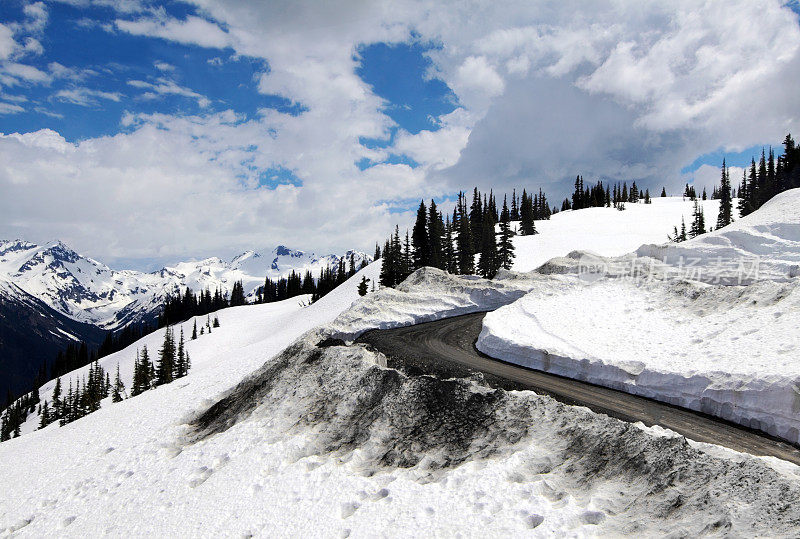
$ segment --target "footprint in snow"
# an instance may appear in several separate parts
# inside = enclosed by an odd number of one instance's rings
[[[529,514],[524,520],[527,526],[532,529],[538,527],[544,521],[544,517],[540,515],[536,514]]]
[[[189,484],[191,488],[194,488],[205,482],[212,474],[214,470],[209,468],[205,466],[201,466],[193,475],[195,476],[190,480]]]
[[[360,504],[356,502],[348,502],[341,505],[341,519],[345,519],[353,515],[360,506]]]
[[[385,498],[389,495],[389,490],[385,488],[383,488],[375,492],[371,497],[372,501],[378,501]]]

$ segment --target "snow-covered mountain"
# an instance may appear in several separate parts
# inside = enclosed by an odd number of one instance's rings
[[[114,270],[102,263],[79,254],[58,240],[40,246],[23,240],[0,241],[0,281],[8,281],[61,313],[75,320],[94,324],[105,329],[116,329],[131,322],[151,317],[167,295],[179,288],[189,287],[195,291],[206,288],[230,291],[234,282],[242,280],[246,294],[251,294],[269,277],[274,280],[287,276],[293,271],[302,272],[310,270],[316,277],[323,268],[337,265],[342,257],[335,255],[320,256],[279,246],[271,250],[245,252],[228,261],[215,257],[200,260],[181,262],[152,273],[129,270]],[[342,256],[349,262],[352,254],[357,265],[369,258],[365,253],[349,251]]]

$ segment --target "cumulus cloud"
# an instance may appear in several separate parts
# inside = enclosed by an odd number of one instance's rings
[[[0,173],[2,189],[25,184],[3,200],[20,199],[19,207],[3,207],[17,235],[47,239],[58,234],[82,247],[92,244],[91,254],[132,257],[212,253],[229,246],[249,247],[284,242],[319,250],[368,247],[397,221],[407,222],[412,215],[387,213],[412,198],[448,195],[474,184],[497,190],[544,185],[555,204],[579,173],[589,182],[597,179],[632,180],[654,192],[676,192],[690,179],[699,185],[717,181],[718,169],[703,166],[690,177],[680,172],[699,155],[719,149],[739,150],[757,144],[780,141],[787,130],[797,130],[800,99],[794,84],[800,77],[800,31],[795,14],[775,0],[716,3],[599,0],[590,4],[577,0],[493,3],[452,3],[428,1],[354,2],[348,5],[297,1],[288,10],[277,2],[247,3],[236,0],[193,0],[198,13],[178,20],[157,9],[118,1],[117,31],[210,48],[232,48],[234,55],[263,59],[269,68],[255,77],[258,90],[299,104],[304,112],[293,116],[265,108],[253,119],[229,111],[192,116],[130,114],[123,118],[126,133],[72,144],[54,141],[52,132],[38,137],[51,145],[44,149],[18,137],[0,139],[0,156],[16,156],[12,169]],[[438,120],[441,129],[411,134],[401,130],[385,113],[387,103],[356,75],[358,47],[368,43],[413,41],[437,44],[428,54],[434,73],[456,93],[459,108]],[[202,96],[167,79],[130,81],[146,95],[180,94],[200,102]],[[303,186],[258,187],[262,176],[279,167],[293,171]],[[32,192],[73,201],[73,210],[51,217]],[[365,158],[377,162],[393,153],[412,157],[420,166],[380,164],[362,171],[354,164]],[[0,26],[0,54],[11,58],[19,44],[5,42]],[[369,149],[362,145],[363,138],[386,140],[388,148]],[[77,212],[74,207],[102,208],[97,212]]]

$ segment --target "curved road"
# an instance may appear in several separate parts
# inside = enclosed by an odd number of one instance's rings
[[[493,386],[509,389],[529,389],[548,394],[565,403],[585,406],[593,410],[630,422],[641,422],[649,426],[656,424],[677,432],[692,440],[721,445],[737,451],[758,455],[773,456],[800,465],[800,451],[790,444],[723,420],[649,399],[528,368],[491,358],[477,351],[474,345],[481,330],[484,313],[476,313],[390,330],[373,330],[365,333],[355,341],[371,345],[389,358],[391,366],[412,373],[427,373],[450,377],[473,375],[477,372],[483,373],[486,382]]]

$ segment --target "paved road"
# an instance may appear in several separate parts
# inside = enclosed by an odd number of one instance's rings
[[[614,390],[519,366],[486,356],[475,349],[474,344],[478,336],[485,313],[477,313],[391,330],[373,330],[362,335],[357,341],[369,344],[385,354],[390,360],[390,365],[414,373],[428,373],[446,376],[467,376],[476,372],[484,373],[484,380],[492,386],[510,389],[529,389],[548,394],[563,402],[585,406],[595,411],[627,421],[661,426],[677,432],[692,440],[717,444],[742,452],[758,455],[774,456],[800,465],[800,450],[789,444],[760,433],[703,414]]]

